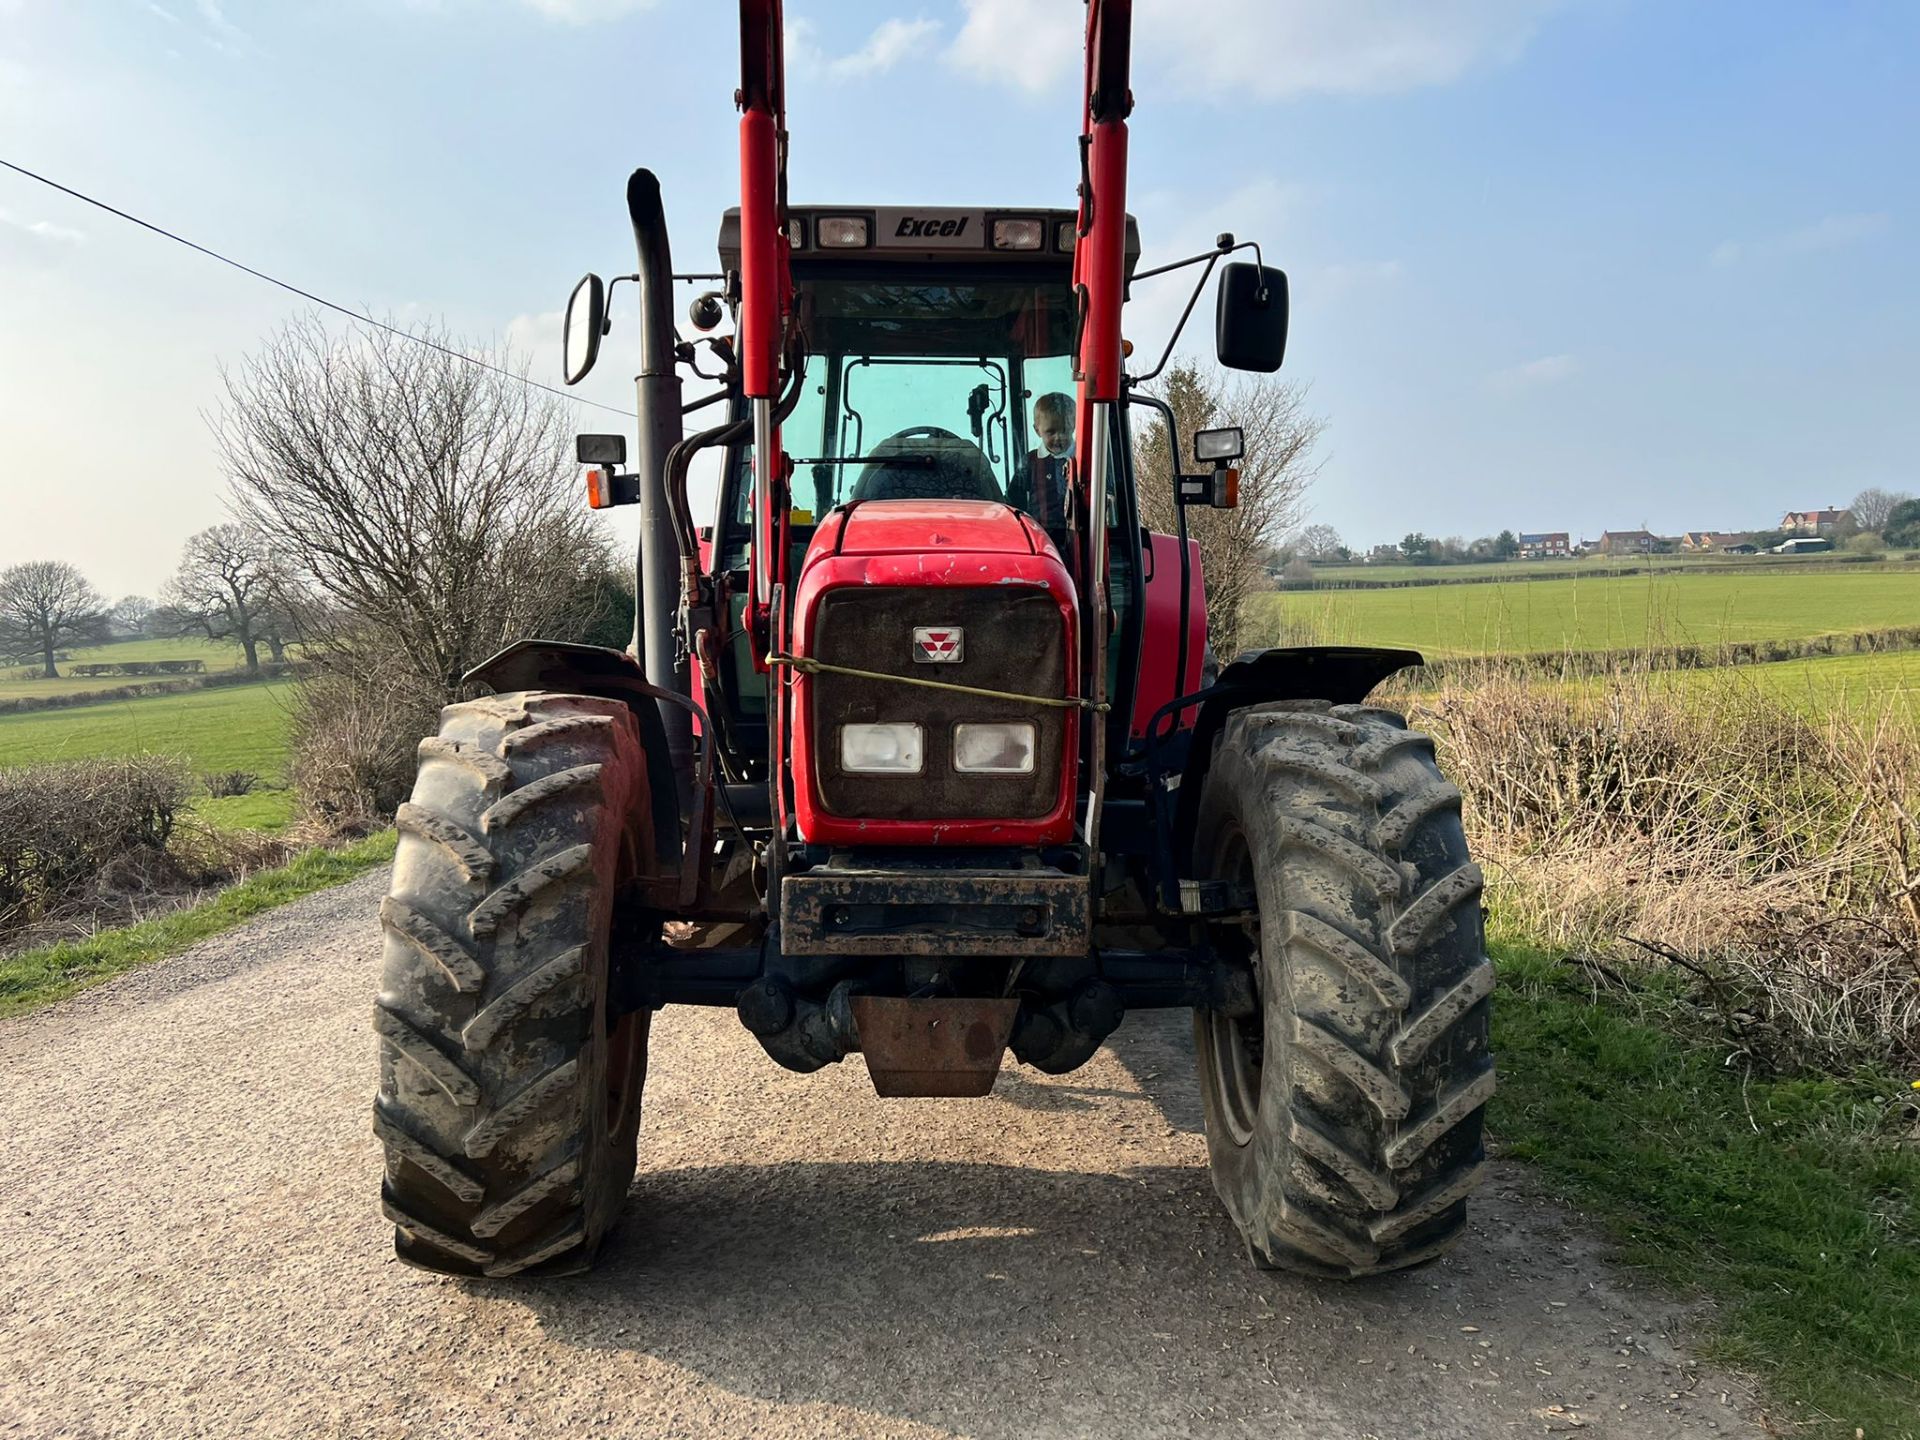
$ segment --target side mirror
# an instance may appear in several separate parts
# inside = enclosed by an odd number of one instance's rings
[[[605,285],[600,276],[589,273],[577,284],[569,298],[564,325],[563,379],[567,385],[576,384],[588,374],[596,360],[600,342],[606,327]]]
[[[1289,321],[1289,288],[1284,271],[1251,263],[1232,263],[1223,267],[1218,287],[1216,309],[1216,354],[1220,364],[1227,368],[1262,373],[1278,371],[1284,359]]]

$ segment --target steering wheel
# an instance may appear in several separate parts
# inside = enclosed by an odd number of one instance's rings
[[[874,446],[851,495],[854,501],[889,499],[981,499],[998,502],[1004,499],[989,462],[979,446],[942,427],[923,425],[900,430]],[[931,465],[907,465],[893,462],[908,456],[929,458]]]

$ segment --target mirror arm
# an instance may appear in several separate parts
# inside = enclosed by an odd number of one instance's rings
[[[1232,233],[1222,233],[1217,239],[1214,247],[1208,251],[1145,270],[1137,270],[1129,277],[1130,283],[1151,278],[1207,260],[1211,269],[1211,264],[1237,247]]]
[[[1252,248],[1258,263],[1262,263],[1258,241],[1236,242],[1231,234],[1223,234],[1214,250],[1135,274],[1132,278],[1136,281],[1149,278],[1204,261],[1206,265],[1155,367],[1139,377],[1127,376],[1126,381],[1129,387],[1153,380],[1164,370],[1200,296],[1219,261],[1226,256],[1240,250]]]
[[[1218,252],[1206,257],[1207,263],[1175,326],[1158,361],[1152,370],[1138,377],[1126,376],[1126,383],[1129,388],[1153,380],[1164,370],[1191,314],[1217,264],[1222,252]]]
[[[612,327],[612,303],[613,293],[618,284],[624,281],[637,284],[641,278],[637,273],[612,276],[607,282],[605,292],[605,315],[603,319],[602,336],[610,334]]]

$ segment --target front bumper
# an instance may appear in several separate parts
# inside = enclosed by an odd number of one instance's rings
[[[863,870],[826,867],[782,878],[780,945],[784,952],[797,955],[1023,957],[1086,955],[1091,945],[1089,879],[1050,869]]]

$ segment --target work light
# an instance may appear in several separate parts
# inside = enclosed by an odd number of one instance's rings
[[[911,723],[849,723],[841,728],[841,767],[849,773],[885,773],[918,774],[923,766],[923,732],[919,725]]]
[[[1038,219],[1003,219],[993,221],[991,232],[991,247],[996,250],[1037,250],[1043,247],[1045,236],[1045,223]]]
[[[1011,723],[959,723],[954,730],[953,766],[955,770],[966,773],[1005,774],[1031,774],[1034,768],[1036,745],[1036,727],[1030,722]]]
[[[865,217],[851,216],[823,216],[816,219],[816,241],[821,248],[862,248],[869,244],[869,223]]]
[[[1196,459],[1203,462],[1225,462],[1240,458],[1244,453],[1243,431],[1239,426],[1199,431],[1194,437],[1194,451]]]

